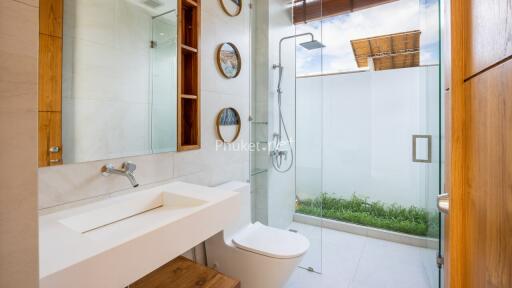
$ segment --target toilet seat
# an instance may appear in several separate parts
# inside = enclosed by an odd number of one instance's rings
[[[250,225],[235,235],[232,240],[235,246],[238,248],[255,253],[269,257],[281,259],[286,259],[300,257],[309,249],[309,242],[305,237],[300,234],[266,226],[258,222]]]

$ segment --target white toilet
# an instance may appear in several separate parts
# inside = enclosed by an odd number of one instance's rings
[[[217,234],[206,241],[206,250],[208,266],[212,267],[222,273],[240,280],[243,288],[281,288],[287,281],[309,247],[309,240],[300,234],[266,226],[258,222],[251,224],[251,207],[250,184],[242,182],[229,182],[216,187],[225,190],[241,192],[241,214],[239,219],[230,227],[224,231]]]

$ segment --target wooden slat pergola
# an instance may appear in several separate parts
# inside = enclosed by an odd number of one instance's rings
[[[373,62],[373,67],[375,71],[419,66],[420,62],[420,39],[421,31],[416,30],[411,31],[360,39],[351,40],[351,44],[358,67],[361,68],[368,67],[370,58]]]

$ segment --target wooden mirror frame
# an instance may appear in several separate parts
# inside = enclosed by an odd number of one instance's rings
[[[229,144],[235,142],[238,138],[240,134],[241,128],[241,120],[240,116],[238,112],[235,108],[231,107],[227,107],[222,109],[221,109],[217,115],[216,126],[216,128],[218,136],[223,143]],[[235,114],[238,120],[237,130],[236,131],[235,135],[231,141],[226,141],[222,135],[221,131],[220,130],[221,124],[221,120],[223,113],[226,109],[231,109]]]
[[[221,6],[224,12],[228,15],[232,17],[236,17],[237,16],[241,13],[243,5],[243,0],[238,0],[240,1],[240,5],[238,11],[235,13],[231,14],[226,7],[224,3],[224,1],[232,1],[230,0],[219,0]]]
[[[242,60],[238,49],[233,43],[229,42],[224,42],[219,45],[217,49],[216,58],[217,66],[223,76],[228,79],[232,79],[238,77],[241,71],[242,67]],[[231,77],[227,75],[226,74],[222,68],[221,59],[220,61],[221,56],[221,52],[222,48],[224,45],[228,45],[232,47],[235,52],[238,61],[237,70],[235,75]]]

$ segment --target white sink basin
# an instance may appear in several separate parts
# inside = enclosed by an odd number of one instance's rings
[[[70,217],[62,219],[59,222],[76,231],[84,234],[116,223],[134,217],[148,216],[142,214],[151,212],[155,213],[162,212],[159,210],[165,210],[169,211],[176,210],[177,212],[183,209],[195,207],[208,203],[209,202],[203,200],[166,192],[158,193],[142,193],[126,199],[120,199],[115,203]],[[158,208],[159,211],[152,211]]]
[[[239,216],[240,200],[238,193],[178,182],[175,182],[150,189],[132,193],[46,215],[40,217],[39,231],[40,253],[40,287],[125,287],[225,228]]]

